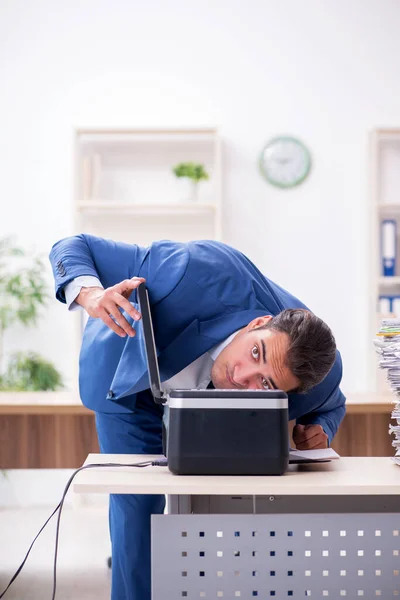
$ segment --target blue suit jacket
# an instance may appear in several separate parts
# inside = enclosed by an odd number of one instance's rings
[[[134,276],[145,277],[149,293],[162,381],[169,379],[201,355],[258,316],[275,315],[287,308],[306,308],[303,303],[263,275],[242,253],[224,244],[213,241],[196,241],[185,243],[158,241],[147,248],[108,240],[84,234],[60,240],[52,248],[50,258],[55,279],[56,297],[65,303],[64,286],[78,276],[89,275],[97,277],[106,288]],[[103,412],[127,412],[134,409],[137,393],[149,387],[141,323],[137,326],[125,315],[138,332],[134,338],[120,338],[99,319],[90,318],[84,332],[80,358],[80,392],[83,403],[93,410]],[[320,423],[331,441],[345,413],[345,398],[339,388],[342,372],[341,358],[338,352],[335,364],[322,383],[306,394],[289,394],[289,418],[304,424]],[[136,292],[129,299],[136,304]]]

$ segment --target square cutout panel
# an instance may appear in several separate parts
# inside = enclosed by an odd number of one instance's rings
[[[397,514],[380,513],[336,514],[266,514],[212,515],[208,514],[152,515],[152,600],[166,600],[165,581],[168,581],[169,598],[247,598],[286,598],[291,597],[332,598],[367,599],[400,597],[400,568],[399,564],[400,536],[394,527],[400,518]]]

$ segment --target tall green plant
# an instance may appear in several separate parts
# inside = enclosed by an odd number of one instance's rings
[[[0,388],[4,391],[10,390],[17,391],[42,391],[55,390],[62,387],[62,379],[60,374],[52,364],[36,353],[31,352],[29,353],[17,353],[12,356],[7,371],[4,376],[0,377]]]
[[[61,384],[60,376],[52,372],[49,363],[37,355],[27,355],[25,359],[22,354],[16,354],[11,360],[8,372],[3,375],[3,339],[5,330],[15,323],[20,323],[25,326],[35,325],[39,315],[40,308],[43,307],[47,298],[44,263],[40,257],[28,257],[25,251],[13,244],[12,238],[8,237],[0,239],[0,384],[3,389],[25,389],[32,389],[32,385],[37,386],[39,381],[45,386],[39,389],[48,389],[49,382],[53,381],[54,385],[53,390]],[[36,383],[28,382],[29,377],[33,378]]]
[[[45,291],[46,283],[43,276],[44,270],[44,264],[40,257],[33,257],[27,265],[16,264],[27,258],[26,253],[19,247],[13,246],[10,238],[0,239],[0,327],[3,331],[17,321],[27,326],[35,324],[37,319],[40,306],[44,305],[45,300],[48,296]],[[15,273],[14,267],[19,267]]]

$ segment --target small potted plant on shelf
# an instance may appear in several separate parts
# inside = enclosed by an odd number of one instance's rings
[[[46,284],[43,274],[45,270],[43,262],[39,257],[29,258],[23,250],[13,245],[10,238],[2,238],[0,242],[0,391],[28,391],[55,390],[62,386],[61,376],[54,366],[38,354],[34,353],[16,353],[11,356],[7,367],[4,371],[2,349],[5,330],[16,322],[20,323],[26,326],[35,325],[41,308],[47,299]]]
[[[183,200],[188,201],[197,201],[198,197],[198,185],[201,180],[208,180],[209,176],[205,169],[204,165],[193,162],[181,162],[172,169],[177,178],[185,182],[187,189],[187,184],[189,184],[189,190],[186,190]]]

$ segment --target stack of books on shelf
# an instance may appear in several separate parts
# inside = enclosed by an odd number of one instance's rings
[[[382,320],[376,339],[374,341],[375,348],[379,357],[379,368],[387,370],[387,381],[394,395],[394,400],[395,404],[391,416],[393,423],[389,425],[389,434],[393,434],[394,438],[392,444],[396,450],[395,456],[392,458],[396,464],[400,465],[400,318],[388,318]]]

